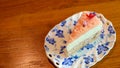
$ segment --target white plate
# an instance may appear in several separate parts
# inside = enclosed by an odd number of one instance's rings
[[[103,30],[102,30],[100,35],[97,39],[92,42],[87,44],[87,45],[80,49],[75,54],[68,57],[64,57],[66,56],[64,52],[64,50],[66,47],[67,39],[72,31],[77,22],[77,21],[81,15],[82,12],[75,14],[63,21],[58,24],[53,28],[50,30],[45,39],[45,43],[44,47],[46,52],[47,57],[54,63],[56,67],[61,68],[88,68],[92,66],[102,59],[103,59],[104,55],[105,57],[113,47],[116,40],[116,33],[114,28],[111,22],[106,19],[102,14],[98,14],[97,12],[97,16],[100,18],[104,25],[103,26]]]

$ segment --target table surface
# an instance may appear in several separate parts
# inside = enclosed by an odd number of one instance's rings
[[[0,68],[55,68],[48,60],[45,53],[44,48],[44,39],[47,34],[49,30],[61,21],[74,14],[75,13],[86,10],[89,10],[96,11],[96,12],[104,14],[104,16],[108,19],[112,21],[117,33],[117,38],[116,43],[114,47],[106,57],[104,57],[104,59],[92,67],[93,68],[120,68],[120,49],[118,41],[119,43],[120,41],[120,1],[118,0],[103,0],[97,1],[99,0],[93,1],[81,0],[60,0],[62,1],[54,0],[48,0],[50,1],[44,0],[0,0]]]

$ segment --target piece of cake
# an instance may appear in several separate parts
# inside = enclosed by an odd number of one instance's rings
[[[100,32],[102,29],[103,24],[97,16],[95,12],[92,12],[84,11],[81,16],[77,22],[77,23],[72,32],[70,35],[67,45],[66,49],[69,56],[70,55],[74,53],[84,46],[90,42],[92,42],[92,40],[94,40],[99,36]]]

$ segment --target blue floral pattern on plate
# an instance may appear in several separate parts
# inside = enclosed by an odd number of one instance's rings
[[[104,31],[105,30],[102,30],[100,36],[103,40],[104,38],[104,34],[105,36]]]
[[[66,23],[66,21],[62,21],[60,25],[63,27]]]
[[[44,47],[47,55],[50,60],[54,63],[56,67],[61,68],[74,68],[74,66],[76,67],[83,68],[81,67],[86,68],[88,68],[92,66],[98,62],[98,61],[102,60],[102,58],[108,54],[108,53],[112,48],[113,47],[116,40],[116,33],[114,28],[111,22],[107,20],[103,20],[105,19],[103,15],[101,15],[97,14],[97,15],[102,17],[101,19],[104,25],[103,26],[103,30],[102,30],[100,35],[99,35],[98,39],[92,42],[87,44],[87,45],[83,47],[73,55],[66,57],[65,58],[66,54],[65,55],[64,51],[66,47],[65,45],[67,44],[67,37],[71,34],[74,27],[77,23],[77,22],[78,16],[79,18],[81,13],[80,11],[80,13],[73,15],[74,16],[73,19],[72,16],[70,17],[63,21],[59,24],[54,27],[48,34],[45,39],[45,43]],[[109,23],[109,25],[106,24]],[[74,18],[75,17],[77,17],[77,18]],[[51,57],[48,56],[50,55]]]
[[[53,45],[57,42],[53,39],[55,38],[51,38],[47,37],[46,40],[48,43]]]
[[[64,52],[64,48],[65,50],[66,46],[61,46],[61,48],[59,54],[65,53]]]
[[[59,30],[56,32],[56,36],[61,37],[59,38],[63,38],[64,37],[63,32],[63,30]]]
[[[73,62],[77,60],[79,57],[77,55],[67,58],[66,57],[62,63],[62,65],[72,66]]]
[[[102,43],[102,45],[99,45],[97,49],[97,51],[98,55],[105,51],[107,51],[109,49],[106,45],[105,47]]]
[[[112,26],[113,25],[109,25],[108,30],[110,34],[115,34],[115,32]]]
[[[88,64],[91,62],[95,61],[94,60],[92,57],[88,56],[89,57],[84,57],[85,63]]]
[[[92,45],[94,44],[88,44],[84,47],[88,49],[95,47]]]

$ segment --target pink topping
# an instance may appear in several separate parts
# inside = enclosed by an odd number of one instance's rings
[[[94,13],[96,12],[91,12],[93,13],[86,14],[87,17],[91,19],[92,18],[97,15]]]
[[[72,32],[70,36],[69,42],[71,42],[78,38],[79,37],[84,34],[91,29],[95,27],[101,22],[97,17],[95,13],[83,12],[83,13],[80,18],[77,22],[77,23]],[[88,13],[89,13],[89,14],[88,15]]]

